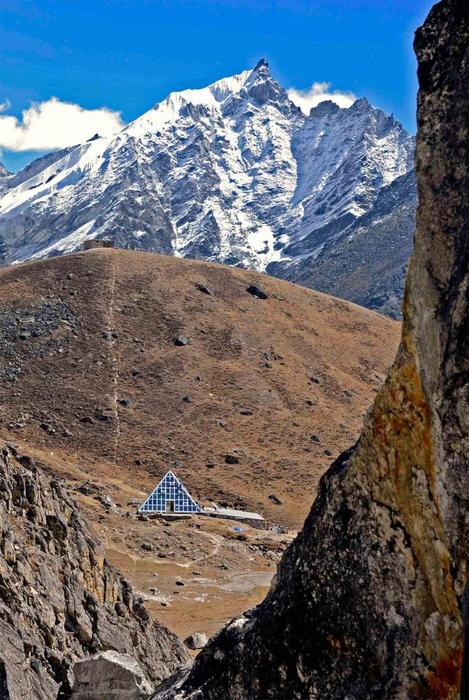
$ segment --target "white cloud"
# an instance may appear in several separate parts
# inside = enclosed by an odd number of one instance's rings
[[[106,108],[87,110],[76,104],[59,101],[55,96],[46,101],[32,104],[29,108],[23,111],[21,119],[4,113],[10,106],[8,99],[0,105],[0,147],[14,151],[23,151],[36,150],[41,151],[58,149],[84,142],[98,132],[101,136],[112,134],[120,130],[124,125],[119,112],[114,112]]]
[[[343,92],[334,90],[330,91],[331,84],[327,82],[314,82],[310,88],[302,90],[291,88],[288,91],[288,95],[292,102],[300,108],[307,116],[311,109],[323,101],[330,100],[342,108],[347,108],[351,106],[357,98],[352,92]]]

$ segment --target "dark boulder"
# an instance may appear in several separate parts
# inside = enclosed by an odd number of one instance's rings
[[[174,341],[174,345],[179,347],[188,345],[190,342],[190,341],[187,337],[183,336],[178,336]]]
[[[247,287],[246,291],[253,296],[259,299],[264,300],[268,299],[268,294],[260,287],[256,285],[252,284]]]
[[[203,284],[199,283],[196,283],[195,286],[197,290],[206,295],[211,296],[212,296],[212,292],[208,287]]]
[[[282,505],[283,502],[282,501],[279,497],[274,494],[270,494],[268,498],[275,504],[278,505]]]
[[[129,398],[122,398],[118,400],[118,402],[119,404],[124,407],[131,407],[132,405],[132,400]]]

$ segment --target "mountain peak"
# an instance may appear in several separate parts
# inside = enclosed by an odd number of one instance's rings
[[[331,100],[324,100],[311,109],[309,116],[320,117],[324,116],[338,112],[341,108],[337,104]]]
[[[247,77],[242,94],[260,106],[268,102],[273,103],[283,111],[292,112],[292,104],[288,97],[286,90],[275,80],[270,71],[268,62],[262,57]]]
[[[254,68],[254,71],[256,71],[264,67],[269,69],[269,65],[266,59],[265,58],[261,58],[258,62]]]
[[[374,108],[372,106],[366,97],[362,97],[355,100],[355,101],[351,106],[351,108],[353,108],[357,111],[367,111]]]

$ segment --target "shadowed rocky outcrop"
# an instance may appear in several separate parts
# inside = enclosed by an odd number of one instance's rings
[[[418,133],[416,162],[419,203],[415,249],[407,279],[401,348],[386,382],[366,420],[358,445],[341,456],[322,479],[319,494],[303,529],[282,559],[275,584],[262,604],[226,626],[198,656],[188,676],[157,692],[155,698],[191,698],[195,700],[248,700],[428,698],[454,699],[460,697],[463,651],[463,599],[467,578],[468,537],[469,379],[469,284],[468,261],[469,235],[468,117],[469,113],[469,6],[466,0],[445,0],[435,6],[414,39],[419,66]]]
[[[69,695],[73,661],[102,650],[113,650],[128,654],[138,661],[148,680],[155,683],[167,677],[187,660],[187,653],[174,635],[152,619],[125,579],[108,564],[101,547],[90,534],[58,480],[49,478],[29,457],[20,457],[13,448],[4,447],[0,453],[0,697],[12,700],[49,700]]]
[[[413,170],[398,178],[380,191],[372,208],[354,222],[342,237],[332,246],[325,246],[313,261],[306,259],[292,269],[285,277],[303,285],[353,302],[397,319],[402,317],[401,312],[407,266],[413,249],[417,200],[415,174]]]

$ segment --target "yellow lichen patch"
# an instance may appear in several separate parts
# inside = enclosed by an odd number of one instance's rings
[[[385,386],[377,397],[372,411],[367,419],[360,447],[354,457],[352,467],[358,479],[363,482],[372,499],[389,507],[390,511],[397,514],[409,538],[411,548],[420,572],[420,583],[416,592],[415,603],[423,622],[419,645],[432,667],[443,654],[450,656],[459,643],[458,629],[460,618],[450,566],[450,559],[436,486],[436,471],[433,445],[434,431],[432,411],[424,390],[415,358],[416,354],[411,337],[408,333],[403,339],[402,347]],[[443,622],[426,629],[425,623],[434,612]]]

